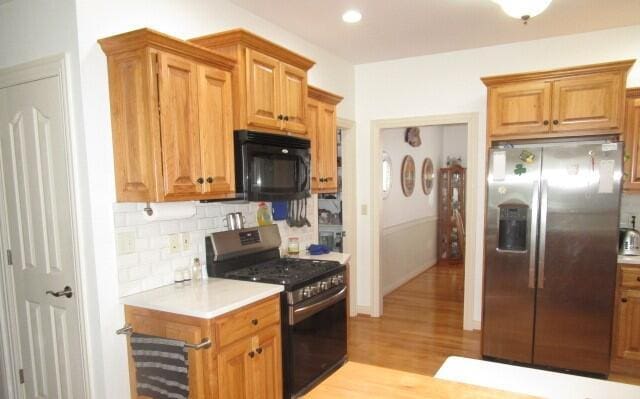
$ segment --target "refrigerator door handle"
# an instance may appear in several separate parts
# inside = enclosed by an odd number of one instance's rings
[[[536,257],[536,251],[538,231],[539,201],[540,182],[537,179],[533,184],[533,196],[531,210],[531,220],[530,235],[529,254],[530,258],[529,263],[529,278],[528,287],[534,289],[535,285]]]
[[[539,255],[538,270],[538,288],[543,290],[544,286],[545,253],[546,240],[548,197],[548,184],[547,180],[543,180],[542,183],[541,195],[540,214]]]

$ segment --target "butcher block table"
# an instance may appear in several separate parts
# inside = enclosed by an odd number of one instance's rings
[[[387,399],[423,399],[427,398],[438,399],[442,398],[471,399],[482,399],[486,398],[499,399],[534,398],[530,396],[455,382],[448,381],[402,371],[384,368],[352,362],[348,362],[306,395],[304,399],[335,399],[339,398],[360,399]]]

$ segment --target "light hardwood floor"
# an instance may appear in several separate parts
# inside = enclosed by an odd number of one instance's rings
[[[357,362],[433,376],[448,356],[456,355],[480,359],[480,331],[462,331],[462,322],[464,271],[462,265],[439,264],[426,271],[391,293],[384,298],[384,315],[380,318],[372,318],[365,316],[359,316],[351,319],[349,330],[349,359]],[[613,380],[640,385],[640,378],[612,374],[609,379]]]

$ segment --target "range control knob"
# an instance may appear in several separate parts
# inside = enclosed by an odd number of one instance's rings
[[[311,292],[310,287],[304,287],[302,294],[303,298],[309,298],[311,296]]]
[[[341,274],[337,276],[338,280],[338,283],[342,284],[344,281],[344,276]]]
[[[320,285],[320,291],[326,291],[328,289],[329,285],[329,281],[322,281]]]

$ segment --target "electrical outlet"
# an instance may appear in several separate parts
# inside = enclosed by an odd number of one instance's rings
[[[135,232],[131,231],[132,232],[121,232],[117,234],[117,254],[121,255],[133,253],[135,252],[135,244],[136,236]]]
[[[179,234],[173,234],[169,236],[169,250],[171,253],[175,253],[180,252],[181,248],[181,244],[179,236]]]
[[[190,234],[187,232],[181,234],[181,239],[182,249],[183,251],[187,251],[191,249],[191,247]]]

